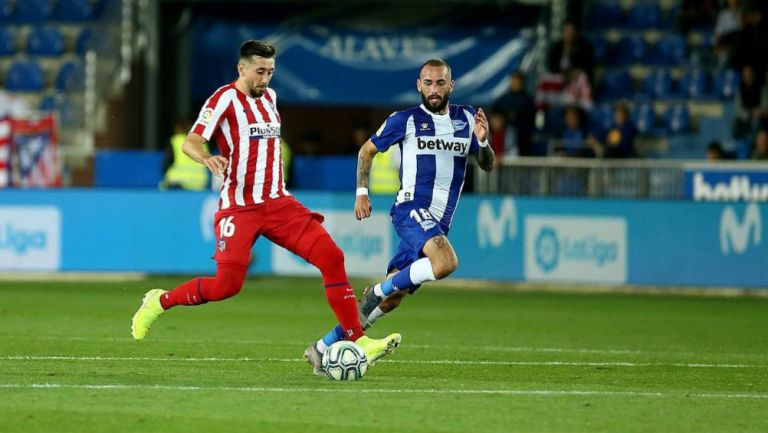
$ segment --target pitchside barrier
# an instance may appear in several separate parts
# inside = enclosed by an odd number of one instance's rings
[[[518,281],[613,284],[768,288],[768,245],[764,233],[768,205],[756,202],[714,202],[552,198],[526,198],[478,195],[462,197],[449,236],[458,254],[460,264],[455,277]],[[77,271],[211,274],[214,270],[213,254],[217,244],[211,224],[219,200],[215,194],[173,191],[121,190],[74,190],[0,190],[0,272]],[[353,218],[353,193],[325,193],[299,192],[295,195],[309,207],[325,214],[325,225],[345,252],[348,272],[354,276],[381,276],[398,242],[389,224],[390,197],[373,197],[373,217],[361,222]],[[264,239],[255,245],[252,272],[258,274],[310,275],[318,273],[309,264]]]

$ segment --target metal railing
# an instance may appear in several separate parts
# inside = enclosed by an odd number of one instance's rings
[[[504,157],[491,173],[486,173],[478,169],[474,170],[474,191],[478,193],[524,195],[522,196],[564,196],[620,198],[680,199],[685,197],[685,173],[693,169],[713,168],[737,171],[747,170],[759,167],[765,170],[765,164],[747,161],[731,162],[717,162],[649,159],[596,159],[561,157]]]

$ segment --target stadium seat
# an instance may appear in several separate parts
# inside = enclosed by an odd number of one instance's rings
[[[24,0],[22,1],[17,1],[16,8],[14,16],[14,20],[21,23],[40,23],[49,19],[52,15],[53,5],[51,0]]]
[[[715,91],[720,98],[727,99],[733,98],[739,90],[739,86],[740,78],[738,73],[730,68],[719,71],[715,79]]]
[[[9,0],[0,0],[0,23],[4,23],[10,21],[13,16],[13,3]]]
[[[93,8],[91,0],[58,0],[54,13],[55,19],[63,21],[70,21],[81,22],[90,20],[93,13]]]
[[[664,98],[669,97],[672,92],[672,80],[669,71],[665,68],[657,68],[650,73],[646,78],[644,82],[642,96],[653,98]]]
[[[690,118],[688,109],[685,104],[674,104],[669,106],[665,114],[665,121],[667,130],[671,133],[678,133],[687,131],[689,128]]]
[[[42,90],[44,87],[44,78],[43,71],[39,64],[30,60],[22,60],[13,63],[6,74],[5,83],[6,90],[15,91],[30,92]]]
[[[680,82],[679,88],[684,97],[694,99],[700,99],[710,95],[709,90],[709,76],[707,72],[700,68],[696,68],[686,71]]]
[[[13,56],[16,52],[15,42],[13,36],[7,29],[0,27],[0,56]]]
[[[609,0],[611,1],[591,2],[587,16],[588,18],[588,26],[591,28],[607,28],[620,26],[621,19],[623,14],[622,8],[618,1]]]
[[[645,102],[643,103],[639,103],[635,105],[632,116],[637,130],[642,134],[646,134],[651,132],[655,126],[655,118],[656,118],[653,104],[649,102]]]
[[[630,28],[637,29],[649,29],[659,27],[662,22],[662,15],[661,10],[658,4],[649,2],[637,2],[628,12],[627,24]]]
[[[40,104],[38,108],[41,110],[51,110],[56,109],[59,103],[58,99],[60,95],[46,95],[41,99]]]
[[[660,65],[677,65],[685,63],[687,56],[687,52],[686,41],[682,36],[674,34],[668,34],[661,37],[660,39],[650,51],[647,59],[649,63]]]
[[[605,38],[601,35],[593,35],[588,38],[592,45],[595,59],[598,65],[604,63],[608,60],[608,43]]]
[[[50,26],[43,26],[33,28],[28,37],[27,42],[27,53],[31,55],[48,56],[60,56],[64,51],[64,41],[61,33],[56,27]]]
[[[589,115],[590,130],[594,135],[599,136],[609,129],[613,123],[613,107],[607,103],[603,103],[596,106]]]
[[[601,98],[615,99],[628,97],[632,94],[633,90],[632,78],[626,70],[622,69],[620,70],[608,70],[604,72],[598,84],[597,94]]]
[[[80,56],[85,55],[88,49],[92,47],[93,41],[93,32],[91,28],[86,27],[82,29],[82,30],[77,37],[75,44],[75,53]]]
[[[644,60],[646,53],[646,43],[644,39],[641,35],[628,35],[621,39],[616,47],[614,48],[615,52],[614,61],[618,64],[622,65],[640,63]]]
[[[56,76],[56,89],[60,91],[82,90],[84,87],[84,72],[82,63],[75,61],[67,61],[62,64],[59,69]]]

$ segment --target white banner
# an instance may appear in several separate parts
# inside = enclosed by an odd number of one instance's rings
[[[0,206],[0,270],[39,270],[56,271],[60,269],[61,246],[61,217],[59,209],[53,207],[31,206]]]
[[[527,280],[538,281],[568,281],[614,283],[624,283],[627,279],[627,226],[625,218],[607,217],[530,215],[524,219],[525,231],[525,276]]]

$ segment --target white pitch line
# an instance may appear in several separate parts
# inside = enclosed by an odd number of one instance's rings
[[[730,369],[753,368],[768,368],[768,365],[748,364],[716,364],[694,363],[606,362],[539,361],[501,361],[481,360],[477,361],[467,360],[405,360],[389,359],[383,361],[389,363],[413,364],[454,365],[525,366],[564,366],[587,367],[669,367],[692,368],[725,368]],[[284,362],[289,363],[306,361],[300,358],[221,358],[213,357],[191,358],[147,357],[112,357],[90,356],[28,356],[21,355],[17,356],[0,356],[0,361],[132,361],[171,362]]]
[[[536,390],[514,389],[361,389],[339,388],[308,388],[304,387],[292,388],[266,387],[210,387],[174,385],[135,385],[113,384],[68,384],[45,383],[41,384],[0,384],[0,389],[78,389],[101,390],[142,390],[199,391],[265,392],[282,393],[304,393],[308,392],[329,393],[412,394],[488,395],[557,396],[605,396],[609,397],[620,396],[632,397],[701,398],[740,399],[768,399],[768,394],[753,394],[743,393],[729,394],[707,393],[679,393],[640,391],[609,391],[587,390]]]
[[[768,358],[768,354],[695,352],[683,351],[655,351],[624,349],[571,348],[543,347],[507,346],[496,345],[492,346],[482,345],[476,346],[462,345],[462,349],[479,351],[502,352],[562,353],[620,355],[645,355],[706,356],[737,357]],[[28,336],[0,334],[0,339],[31,339],[73,341],[105,341],[125,343],[134,343],[131,337],[95,337],[40,335]],[[305,342],[296,341],[246,340],[217,340],[217,344],[246,345],[250,346],[259,345],[280,346],[284,347],[293,346],[300,346],[305,347]],[[168,339],[158,338],[152,342],[161,343],[204,344],[206,340],[186,339]],[[434,345],[412,344],[408,343],[407,347],[416,349],[451,350],[456,347],[447,345]]]

